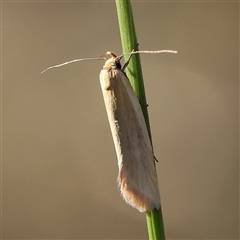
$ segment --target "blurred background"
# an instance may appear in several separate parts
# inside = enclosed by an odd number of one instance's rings
[[[100,61],[92,61],[75,63],[40,74],[47,67],[77,58],[98,57],[110,50],[119,56],[122,52],[115,3],[114,1],[38,2],[1,2],[2,12],[2,184],[2,239],[148,239],[145,216],[129,206],[121,199],[116,182],[118,172],[117,161],[99,82],[99,73],[104,63]],[[141,50],[151,50],[170,49],[177,50],[179,54],[145,54],[141,56],[155,154],[158,160],[157,168],[166,235],[167,239],[239,239],[239,170],[238,147],[239,133],[238,124],[239,110],[238,106],[239,68],[239,2],[141,2],[133,1],[132,4],[137,35]]]

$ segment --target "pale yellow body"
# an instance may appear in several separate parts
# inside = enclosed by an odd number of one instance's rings
[[[107,60],[100,74],[100,81],[108,117],[117,155],[119,169],[118,182],[121,194],[126,202],[137,209],[141,212],[149,211],[155,208],[158,209],[160,206],[160,199],[152,146],[149,137],[142,111],[137,97],[126,75],[116,66],[116,57],[113,53],[111,58]]]

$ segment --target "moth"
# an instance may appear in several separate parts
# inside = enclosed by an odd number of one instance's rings
[[[104,60],[106,61],[100,73],[100,83],[114,144],[118,161],[118,165],[119,171],[117,179],[118,185],[122,196],[126,203],[137,209],[141,212],[145,212],[160,208],[160,197],[157,176],[155,166],[155,160],[152,146],[145,121],[139,101],[124,71],[121,67],[120,61],[123,55],[117,57],[113,52],[106,52],[107,58],[93,58],[77,59],[47,68],[42,73],[52,68],[59,67],[74,62],[88,60]],[[176,51],[170,50],[161,50],[159,51],[134,51],[129,54],[142,53],[158,53],[165,52],[176,53]]]
[[[100,82],[108,118],[118,160],[119,173],[117,180],[120,191],[123,198],[127,203],[141,212],[145,212],[160,207],[160,200],[157,176],[155,167],[153,150],[139,100],[136,95],[126,75],[121,69],[120,59],[114,54],[108,51],[107,54],[110,58],[106,61],[100,73]]]

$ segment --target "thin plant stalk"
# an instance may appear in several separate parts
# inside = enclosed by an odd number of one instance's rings
[[[132,11],[130,0],[115,0],[117,9],[118,19],[120,31],[123,53],[130,53],[133,49],[138,50],[138,43],[135,30]],[[151,140],[151,136],[149,120],[147,108],[146,96],[145,94],[143,78],[139,54],[134,54],[126,70],[127,75],[132,85],[135,92],[139,99],[148,130],[149,135]],[[159,209],[154,209],[151,211],[146,213],[147,227],[148,229],[149,239],[154,240],[164,240],[165,238],[164,226],[163,221],[162,212],[161,208]]]

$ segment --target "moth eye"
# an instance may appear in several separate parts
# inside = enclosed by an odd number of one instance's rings
[[[121,63],[118,61],[116,61],[116,67],[121,70]]]

